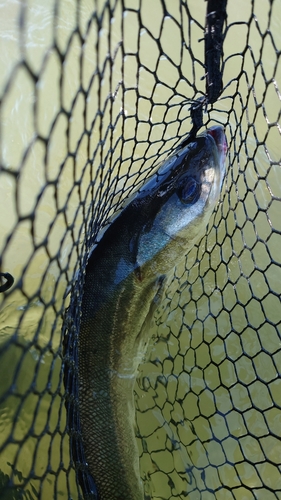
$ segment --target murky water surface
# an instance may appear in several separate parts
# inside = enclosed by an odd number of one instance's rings
[[[189,131],[188,105],[182,105],[185,98],[195,98],[192,85],[204,93],[204,44],[198,41],[202,36],[206,3],[193,0],[187,4],[194,21],[189,24],[186,8],[180,11],[178,2],[168,2],[165,18],[160,1],[141,1],[141,18],[138,14],[139,1],[127,0],[123,13],[118,2],[111,19],[101,0],[95,5],[102,18],[98,31],[91,2],[83,0],[78,9],[74,0],[56,2],[8,0],[0,3],[1,164],[0,177],[0,250],[3,270],[15,276],[16,287],[5,297],[1,294],[0,325],[0,445],[6,443],[0,454],[1,482],[11,476],[26,498],[78,498],[74,472],[70,465],[60,357],[62,313],[68,302],[65,292],[79,266],[78,256],[84,251],[85,237],[93,219],[98,225],[105,221],[127,195],[145,179],[150,169],[171,150],[177,139]],[[229,146],[228,169],[219,206],[200,245],[194,249],[176,270],[158,315],[147,361],[142,365],[136,390],[137,430],[142,475],[152,498],[181,498],[232,499],[234,488],[236,500],[255,498],[270,500],[277,497],[271,491],[281,492],[280,459],[281,387],[278,368],[281,360],[280,335],[281,304],[280,205],[281,201],[280,134],[275,123],[280,117],[281,66],[274,47],[280,48],[280,0],[274,0],[270,19],[268,2],[246,3],[241,0],[227,6],[229,27],[224,46],[224,94],[206,119],[225,124]]]

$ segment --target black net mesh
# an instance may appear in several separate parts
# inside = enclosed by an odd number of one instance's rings
[[[0,172],[0,272],[11,274],[16,281],[11,289],[0,295],[0,499],[81,498],[69,449],[62,367],[62,318],[69,301],[68,289],[73,285],[75,273],[84,268],[90,247],[98,232],[124,199],[143,182],[156,164],[191,130],[188,100],[198,98],[205,93],[204,43],[205,1],[142,0],[97,1],[92,0],[10,1],[0,3],[0,93],[1,97],[0,118],[1,161]],[[229,2],[224,45],[223,92],[220,99],[204,113],[204,125],[224,124],[229,144],[228,171],[220,202],[205,236],[176,270],[157,315],[147,362],[141,366],[136,391],[136,415],[141,475],[150,498],[204,500],[281,499],[281,382],[279,377],[281,360],[281,243],[280,91],[281,0],[254,1]]]

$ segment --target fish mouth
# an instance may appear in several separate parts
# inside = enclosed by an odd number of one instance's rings
[[[207,129],[207,134],[211,135],[215,141],[217,147],[222,160],[224,161],[225,159],[228,148],[228,146],[226,138],[223,127],[221,126],[214,126]]]
[[[207,134],[211,136],[215,142],[217,148],[218,154],[218,161],[219,183],[219,191],[221,191],[223,181],[226,174],[226,169],[225,165],[226,155],[228,150],[228,146],[226,137],[224,132],[224,128],[221,126],[214,126],[207,129]]]

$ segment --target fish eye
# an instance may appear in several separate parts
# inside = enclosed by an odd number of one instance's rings
[[[181,186],[178,192],[178,195],[182,203],[188,203],[186,204],[195,203],[198,199],[199,197],[200,187],[197,181],[191,177],[185,181]]]
[[[193,178],[189,178],[184,184],[182,184],[178,192],[178,195],[182,203],[191,204],[196,202],[199,196],[200,188],[199,190],[200,187],[197,181]]]

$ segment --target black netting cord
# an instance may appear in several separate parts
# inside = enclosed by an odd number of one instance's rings
[[[66,14],[62,1],[56,0],[43,19],[49,34],[41,28],[37,17],[31,30],[28,23],[35,9],[23,0],[9,4],[3,19],[4,65],[0,78],[0,186],[1,192],[0,287],[0,500],[82,499],[96,489],[85,463],[78,412],[77,349],[85,268],[91,248],[100,232],[130,193],[140,186],[160,160],[178,145],[192,140],[204,123],[224,123],[229,139],[229,168],[225,193],[202,245],[195,248],[176,272],[157,315],[157,335],[136,387],[137,440],[140,446],[141,476],[153,498],[216,500],[278,500],[281,494],[280,425],[281,404],[280,365],[281,361],[280,188],[280,50],[278,0],[254,1],[235,7],[228,1],[228,23],[226,27],[226,0],[208,0],[205,30],[192,3],[180,1],[178,10],[167,0],[158,0],[158,32],[144,16],[146,0],[93,2],[88,13],[86,2],[68,2]],[[45,130],[39,119],[41,87],[53,56],[58,66],[58,109]],[[165,43],[167,19],[180,36],[180,63]],[[39,30],[38,48],[45,47],[40,66],[29,53],[33,32]],[[153,68],[142,52],[145,35],[159,54]],[[17,33],[12,31],[13,5],[18,36],[17,58],[10,69],[8,43],[17,41]],[[80,98],[82,130],[74,146],[71,139]],[[29,136],[25,110],[19,117],[16,110],[25,101],[30,103],[33,131]],[[20,120],[24,146],[6,132],[10,117],[14,129]],[[32,195],[29,185],[42,174],[42,181],[34,190],[34,203],[23,209],[22,200]],[[128,34],[126,15],[135,26],[135,40],[126,45]],[[67,74],[69,54],[78,54],[76,71]],[[76,74],[78,82],[68,104],[66,87]],[[54,138],[66,152],[54,158],[52,152]],[[161,75],[161,54],[170,65],[165,78]],[[69,35],[61,42],[58,29],[71,27]],[[153,78],[148,96],[143,90],[143,80]],[[27,170],[33,152],[36,158],[36,170]],[[10,110],[8,104],[17,89],[21,92]],[[199,35],[204,33],[205,50],[200,53]],[[183,63],[187,54],[193,63],[187,71]],[[162,114],[151,117],[155,108],[165,107]],[[56,137],[61,122],[66,123],[64,133]],[[171,68],[177,72],[176,80],[169,82]],[[140,126],[149,126],[149,132],[140,135]],[[164,103],[158,100],[161,92],[168,94]],[[120,37],[114,30],[120,16]],[[93,71],[87,80],[84,74],[90,65]],[[51,108],[56,99],[54,91],[48,104]],[[200,76],[204,78],[205,92],[200,86]],[[63,183],[66,195],[62,198],[60,190]],[[59,221],[63,221],[61,231],[56,233]],[[89,39],[92,47],[85,57]],[[6,153],[13,149],[15,157]]]

